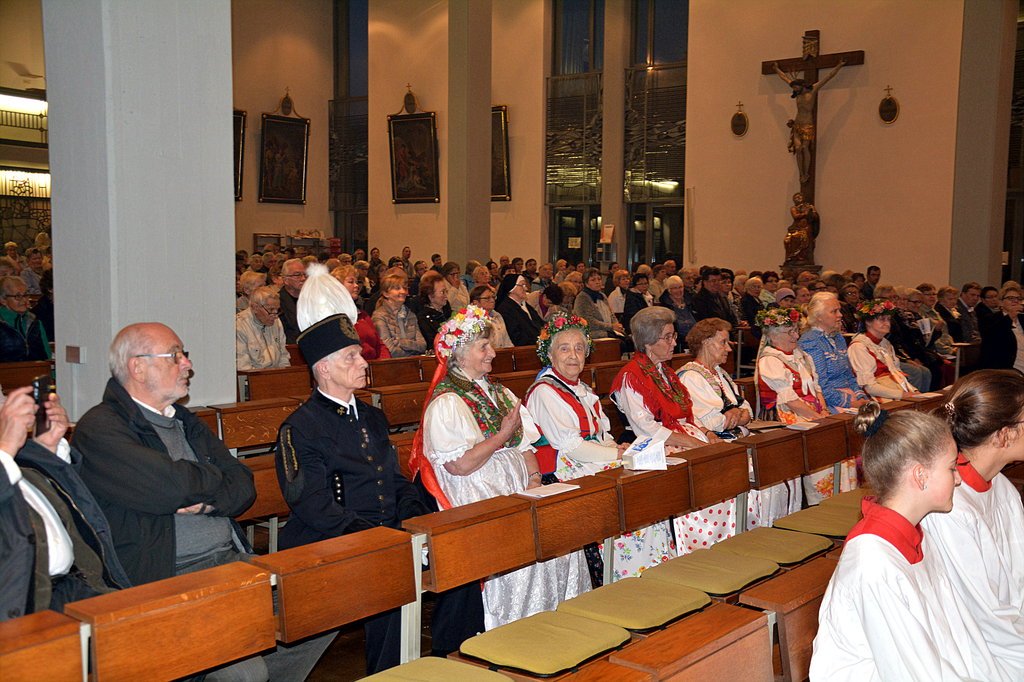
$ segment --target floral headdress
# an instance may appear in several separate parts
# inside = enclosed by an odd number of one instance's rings
[[[453,351],[458,347],[477,339],[491,324],[491,320],[486,310],[474,305],[470,305],[455,313],[440,328],[435,343],[435,352],[437,356],[446,360],[451,357]]]
[[[798,326],[801,318],[801,312],[796,308],[785,308],[777,307],[758,311],[756,318],[756,324],[762,328],[792,326]]]
[[[863,302],[859,305],[855,312],[857,319],[862,320],[867,320],[886,315],[892,315],[896,309],[895,304],[888,300],[882,299],[874,299]]]
[[[553,315],[539,333],[536,352],[541,361],[542,365],[547,366],[551,364],[549,353],[553,338],[560,332],[575,328],[582,333],[587,345],[586,355],[589,355],[592,348],[592,342],[587,321],[575,315],[567,315],[560,312]]]

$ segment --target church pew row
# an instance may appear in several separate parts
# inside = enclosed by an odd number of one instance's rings
[[[292,354],[292,366],[285,368],[258,370],[242,370],[238,372],[238,400],[256,400],[309,393],[314,380],[306,363],[295,363],[296,356],[302,357],[296,348]],[[436,357],[426,355],[403,358],[393,358],[369,361],[367,371],[367,387],[381,387],[428,382],[432,379],[437,363]],[[492,371],[496,374],[529,371],[537,372],[541,367],[536,352],[536,345],[497,349]],[[616,362],[621,360],[619,341],[607,339],[594,340],[594,347],[590,357],[590,363]],[[17,375],[22,383],[15,382],[12,386],[27,385],[39,372],[29,375],[29,370],[21,370]],[[31,365],[40,363],[8,363],[7,367],[18,365]],[[3,380],[3,366],[0,366],[0,380]],[[7,383],[3,381],[2,386],[7,387]]]
[[[688,462],[657,472],[611,471],[578,480],[580,491],[544,500],[502,497],[411,520],[406,529],[426,532],[432,565],[423,582],[425,589],[442,590],[577,548],[594,541],[711,503],[733,491],[722,487],[722,455],[739,453],[738,461],[745,461],[743,446],[719,444],[688,452]],[[228,566],[206,571],[80,602],[69,607],[68,614],[91,625],[91,648],[97,680],[130,677],[186,675],[248,655],[272,645],[273,635],[266,636],[266,618],[273,618],[269,598],[269,577]],[[368,615],[366,604],[351,596],[340,602],[350,610],[319,608],[325,585],[367,584],[337,577],[365,562],[379,576],[381,556],[406,557],[405,574],[416,571],[419,553],[409,545],[410,535],[387,529],[375,529],[366,533],[391,534],[393,538],[367,538],[363,533],[257,558],[256,565],[289,582],[280,595],[281,607],[269,630],[286,643]],[[755,627],[742,611],[729,611],[729,628],[715,637],[723,611],[720,607],[674,625],[685,628],[652,636],[652,641],[689,642],[675,659],[665,661],[664,646],[645,645],[652,653],[628,647],[600,662],[600,670],[611,664],[628,666],[659,679],[689,666],[696,670],[726,670],[739,659],[771,670],[771,653],[755,660],[745,648],[756,641],[747,634],[763,629],[765,620]],[[240,599],[260,635],[205,625],[199,629],[218,643],[195,652],[179,644],[183,633],[195,632],[180,623],[217,620],[204,610],[218,609],[236,619]],[[159,660],[131,654],[142,641],[149,650],[160,637],[176,637],[177,650],[189,650],[189,656]],[[412,604],[407,580],[393,581],[400,604]],[[585,668],[569,679],[600,679]],[[796,596],[782,604],[813,601],[817,596]],[[254,604],[254,590],[261,592],[265,607]],[[365,554],[378,556],[374,560],[358,558]],[[736,468],[745,478],[745,465]],[[732,646],[727,655],[717,653]],[[758,641],[767,642],[760,631]]]
[[[46,375],[53,377],[54,364],[53,360],[39,361],[15,362],[0,363],[0,385],[4,394],[13,389],[30,385],[37,376]]]
[[[47,610],[10,620],[0,622],[0,679],[30,682],[84,682],[83,655],[80,633],[80,623],[75,619]]]

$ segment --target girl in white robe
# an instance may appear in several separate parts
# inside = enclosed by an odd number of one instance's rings
[[[850,533],[819,610],[819,624],[810,667],[810,679],[833,682],[883,680],[1011,680],[1019,677],[991,652],[971,614],[957,598],[945,569],[919,523],[930,514],[950,511],[954,489],[959,483],[956,447],[945,424],[936,417],[915,412],[886,413],[874,402],[861,407],[855,426],[864,435],[863,462],[867,479],[879,496],[862,501],[863,518]]]
[[[950,514],[929,516],[922,524],[946,570],[958,598],[973,615],[994,655],[1016,668],[1018,679],[1024,679],[1024,514],[1020,493],[1000,471],[1007,464],[1024,459],[1024,377],[1013,370],[984,370],[975,372],[960,380],[953,388],[942,412],[948,421],[960,451],[958,466],[963,483],[954,493],[953,509]]]

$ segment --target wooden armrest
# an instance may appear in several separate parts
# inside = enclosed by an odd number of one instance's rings
[[[763,489],[800,476],[804,471],[804,460],[803,443],[800,432],[787,429],[780,429],[772,431],[753,434],[735,441],[748,447],[754,474],[754,488]]]
[[[266,555],[248,558],[251,563],[276,574],[279,602],[278,625],[278,640],[288,643],[416,601],[416,591],[413,563],[420,559],[412,555],[409,533],[384,527],[379,527]]]
[[[235,519],[240,522],[260,518],[289,515],[290,508],[285,501],[278,481],[274,453],[252,457],[246,457],[239,460],[251,470],[256,491],[256,497],[252,505]]]
[[[241,562],[236,562],[74,602],[65,607],[65,614],[92,625],[91,650],[95,680],[170,679],[182,677],[251,655],[275,645],[275,629],[269,571]]]
[[[67,616],[47,610],[5,621],[0,623],[0,675],[4,680],[31,682],[57,680],[82,680],[83,668],[79,622]]]
[[[597,476],[607,478],[614,481],[617,490],[620,510],[620,522],[623,532],[628,532],[645,527],[673,516],[685,514],[692,510],[689,481],[690,475],[688,462],[677,465],[670,465],[666,471],[630,471],[620,467],[598,473]]]
[[[785,679],[802,680],[808,677],[814,638],[818,629],[818,612],[825,592],[837,565],[837,561],[831,558],[821,557],[761,583],[741,593],[739,597],[740,603],[776,613],[783,670]]]
[[[701,509],[734,497],[749,490],[749,475],[747,450],[743,444],[734,443],[716,443],[685,451],[680,456],[688,460],[690,475],[690,491],[691,503],[694,508]]]
[[[540,499],[519,495],[515,497],[527,500],[530,504],[533,515],[536,538],[536,558],[540,561],[564,555],[581,548],[587,544],[604,540],[622,534],[615,482],[605,477],[588,476],[566,481],[570,484],[579,485],[579,489]]]
[[[423,575],[424,589],[439,592],[532,563],[536,560],[533,522],[530,505],[527,501],[513,497],[501,496],[438,512],[408,519],[403,522],[403,528],[412,533],[424,533],[428,539],[430,570]]]
[[[763,613],[723,603],[716,603],[703,611],[612,654],[609,658],[609,662],[651,673],[658,679],[773,680],[771,645],[767,632],[767,618]],[[685,677],[680,675],[685,670]]]
[[[849,456],[845,426],[840,422],[829,419],[818,420],[818,426],[801,433],[803,441],[804,459],[804,473],[814,472],[833,465]]]

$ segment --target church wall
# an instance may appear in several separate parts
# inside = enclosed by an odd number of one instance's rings
[[[0,5],[0,87],[16,89],[46,88],[44,79],[24,78],[9,66],[9,62],[25,65],[27,71],[32,74],[45,75],[42,26],[42,12],[40,0],[1,0]]]
[[[547,260],[549,235],[547,210],[544,197],[545,78],[549,73],[551,17],[550,0],[523,0],[515,2],[497,2],[493,3],[492,40],[492,104],[509,106],[509,136],[512,200],[508,202],[491,202],[491,256],[495,258],[501,255],[535,257],[541,264]]]
[[[243,200],[235,204],[236,248],[253,249],[253,233],[264,232],[286,234],[301,230],[319,229],[327,238],[333,236],[333,217],[329,210],[328,177],[328,103],[333,95],[333,17],[331,0],[293,0],[283,3],[272,0],[235,0],[232,4],[233,105],[247,112],[243,188]],[[274,112],[287,87],[297,114],[310,119],[306,198],[305,205],[259,203],[258,193],[261,129],[261,114]],[[202,116],[201,108],[195,115]]]
[[[752,0],[729,3],[693,0],[690,11],[686,186],[694,189],[693,222],[688,228],[695,252],[687,251],[688,261],[721,263],[748,269],[776,268],[784,259],[783,237],[790,222],[791,195],[799,189],[795,162],[786,149],[789,134],[785,123],[796,112],[787,87],[777,76],[761,76],[761,61],[799,56],[803,31],[821,29],[823,53],[864,49],[865,65],[845,67],[823,90],[819,100],[816,204],[823,218],[815,259],[827,268],[863,270],[869,264],[881,265],[884,280],[914,285],[924,280],[944,284],[950,273],[952,208],[963,2],[865,0],[825,3],[812,0],[792,0],[783,12]],[[891,127],[880,122],[876,110],[888,84],[903,108],[899,118]],[[743,139],[732,136],[728,121],[741,100],[750,119],[750,130]]]
[[[448,161],[444,153],[449,133],[448,119],[445,110],[448,99],[448,3],[444,0],[375,0],[369,4],[369,64],[368,197],[369,244],[380,248],[384,256],[398,254],[405,245],[411,246],[414,260],[429,260],[430,253],[437,252],[446,257],[447,225],[446,181]],[[406,84],[410,84],[422,110],[437,112],[437,126],[439,155],[440,203],[392,204],[387,116],[401,111]]]

